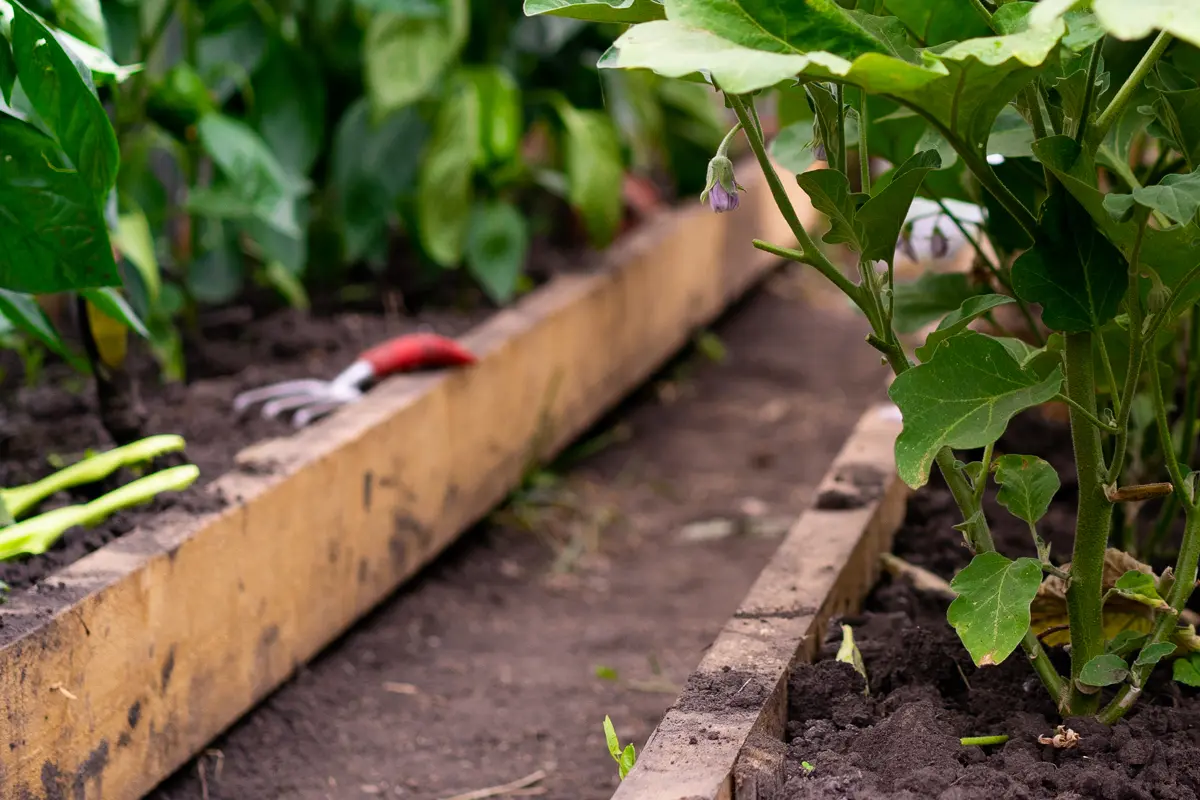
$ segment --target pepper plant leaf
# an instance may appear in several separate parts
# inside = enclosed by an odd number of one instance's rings
[[[473,165],[481,145],[479,138],[479,99],[473,83],[463,82],[441,102],[433,131],[422,159],[417,181],[418,235],[424,250],[435,262],[445,267],[455,266],[462,258],[474,196]]]
[[[514,205],[503,202],[476,205],[471,215],[465,246],[465,263],[470,272],[491,299],[498,304],[506,303],[513,296],[525,262],[529,244],[529,233],[527,220]]]
[[[17,329],[39,341],[49,349],[76,366],[82,366],[83,362],[67,347],[52,323],[35,299],[29,295],[0,289],[0,315]]]
[[[1116,315],[1127,285],[1126,265],[1120,252],[1096,229],[1085,210],[1072,198],[1061,193],[1053,193],[1044,204],[1039,222],[1039,236],[1033,247],[1016,260],[1012,270],[1013,289],[1019,297],[1027,302],[1042,304],[1042,320],[1052,329],[1070,333],[1097,329]]]
[[[951,589],[958,595],[948,608],[947,619],[956,631],[977,666],[997,665],[1010,655],[1019,644],[1030,624],[1030,606],[1041,582],[1042,568],[1037,560],[1030,558],[1009,559],[995,552],[978,554],[951,582]]]
[[[666,13],[661,0],[524,0],[524,12],[526,16],[536,16],[546,14],[594,22],[615,23],[637,23],[665,19]]]
[[[1007,454],[996,459],[996,481],[1001,487],[997,495],[997,501],[1016,517],[1032,525],[1038,522],[1046,513],[1052,499],[1061,485],[1058,474],[1049,463],[1035,456]]]
[[[0,256],[0,286],[15,291],[39,294],[82,288],[119,285],[120,279],[108,237],[106,226],[92,189],[69,163],[55,142],[32,126],[9,115],[0,113],[0,140],[3,144],[3,156],[0,160]]]
[[[1021,411],[1050,400],[1059,392],[1063,378],[1061,366],[1038,370],[1036,361],[1023,368],[1003,345],[990,337],[970,331],[964,331],[941,345],[932,359],[897,376],[888,393],[902,412],[904,425],[894,447],[900,477],[912,488],[919,488],[927,482],[930,468],[938,450],[944,446],[968,449],[992,444],[1002,435],[1009,420]]]
[[[577,109],[563,102],[558,110],[565,129],[565,169],[568,186],[568,200],[582,217],[591,240],[596,246],[607,244],[616,234],[622,215],[622,182],[624,169],[617,135],[610,118],[605,112]]]
[[[86,67],[81,71],[72,57],[50,30],[19,4],[13,4],[14,17],[11,28],[13,54],[21,85],[33,106],[92,193],[96,206],[103,207],[114,184],[119,166],[119,152],[115,132],[89,78]]]
[[[924,344],[916,348],[915,352],[920,361],[928,361],[937,349],[938,345],[967,328],[970,323],[998,307],[1016,302],[1013,298],[998,294],[972,295],[964,300],[959,308],[944,317],[935,330],[928,335]]]
[[[1106,653],[1090,659],[1082,668],[1077,681],[1087,687],[1092,687],[1096,688],[1118,684],[1125,680],[1129,674],[1128,664],[1116,654]]]
[[[406,106],[427,95],[461,50],[466,40],[469,23],[468,0],[437,0],[446,13],[435,16],[398,13],[377,13],[371,17],[363,45],[364,76],[374,118],[378,122],[390,113]]]

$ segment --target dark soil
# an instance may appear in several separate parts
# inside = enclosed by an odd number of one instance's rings
[[[222,309],[202,318],[199,330],[187,348],[189,383],[163,384],[153,363],[142,353],[134,357],[141,395],[148,414],[146,434],[176,433],[187,439],[186,455],[163,459],[165,463],[196,463],[202,478],[186,492],[162,496],[150,505],[118,514],[93,529],[73,528],[45,555],[0,563],[0,578],[15,589],[27,587],[130,530],[140,521],[173,505],[201,511],[219,507],[223,500],[204,490],[204,485],[232,468],[237,451],[264,438],[286,435],[293,430],[288,421],[268,420],[253,412],[236,419],[231,408],[232,397],[241,390],[276,381],[305,377],[331,378],[351,363],[362,350],[389,337],[424,327],[449,336],[460,334],[488,315],[486,310],[405,315],[384,313],[376,300],[376,311],[346,311],[306,314],[290,310],[260,311],[250,306]],[[96,413],[95,394],[89,382],[71,372],[65,365],[51,366],[38,386],[8,390],[0,400],[0,486],[18,486],[56,471],[48,459],[78,460],[87,449],[106,450],[113,446]],[[42,510],[72,503],[85,502],[133,479],[123,471],[104,482],[59,494],[45,503]]]
[[[782,275],[770,291],[758,294],[716,329],[729,354],[719,365],[695,355],[673,365],[572,452],[593,454],[545,473],[537,486],[473,532],[217,741],[149,797],[159,800],[356,800],[373,796],[430,800],[503,784],[544,769],[546,776],[537,786],[549,800],[608,800],[617,785],[616,767],[605,747],[601,722],[610,714],[621,740],[641,746],[778,544],[787,524],[812,501],[816,484],[866,404],[882,398],[886,372],[864,340],[861,320],[789,297],[798,285]]]
[[[787,800],[860,800],[1098,798],[1121,800],[1196,798],[1200,793],[1200,704],[1193,701],[1194,693],[1167,680],[1166,670],[1158,670],[1135,710],[1111,729],[1087,719],[1067,719],[1065,724],[1083,737],[1073,750],[1039,744],[1038,737],[1051,735],[1061,720],[1019,651],[998,667],[976,669],[945,618],[945,604],[885,576],[873,592],[861,617],[851,620],[870,680],[870,695],[863,695],[863,680],[849,666],[832,660],[837,646],[831,639],[817,664],[797,667],[790,684]],[[960,520],[948,490],[937,479],[912,498],[893,552],[948,579],[970,559],[961,537],[951,526]],[[1015,422],[1002,446],[1008,452],[1032,453],[1052,461],[1066,475],[1072,472],[1067,428],[1028,415]],[[1064,486],[1040,528],[1054,544],[1056,562],[1069,559],[1076,484],[1064,477]],[[1027,529],[992,501],[987,511],[999,549],[1007,555],[1035,555]],[[960,746],[959,737],[1008,734],[1007,744],[982,748]],[[1060,651],[1053,651],[1062,673],[1068,668]]]

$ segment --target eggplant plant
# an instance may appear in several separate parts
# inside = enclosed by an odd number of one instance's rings
[[[1134,705],[1155,665],[1172,660],[1176,680],[1200,685],[1198,641],[1186,607],[1196,585],[1200,540],[1195,443],[1200,373],[1200,171],[1200,36],[1192,0],[1041,0],[840,0],[525,0],[526,12],[633,23],[598,61],[603,69],[642,70],[710,86],[722,93],[737,122],[729,136],[744,135],[799,246],[793,249],[757,240],[754,246],[817,270],[858,307],[871,325],[868,341],[896,374],[889,393],[904,419],[894,450],[899,474],[915,490],[939,470],[962,513],[961,533],[974,558],[955,578],[948,618],[978,667],[995,666],[1020,649],[1062,714],[1117,721]],[[1011,418],[1023,411],[1055,401],[1068,407],[1079,498],[1070,562],[1056,565],[1037,528],[1061,482],[1054,468],[1040,458],[995,449]],[[955,217],[952,202],[981,207],[978,223],[959,226],[978,252],[972,276],[935,274],[907,283],[896,280],[896,253],[906,248],[906,219],[917,196]],[[997,551],[981,502],[992,481],[1000,504],[1028,526],[1038,557],[1013,558]],[[705,197],[716,212],[736,209],[739,187],[723,145],[711,165]],[[1172,530],[1180,510],[1184,527],[1173,565],[1158,574],[1129,553]],[[801,225],[783,181],[795,180],[830,223],[820,242]],[[796,113],[774,142],[768,141],[758,112],[771,100],[779,110],[809,106],[811,123]],[[975,322],[1007,305],[1027,321],[1022,330],[994,336]],[[842,245],[857,254],[857,270],[848,275],[826,255],[822,244]],[[1147,530],[1131,506],[1164,499],[1160,518]],[[901,334],[941,318],[922,345],[909,353]],[[1070,673],[1060,674],[1046,648],[1069,647]]]

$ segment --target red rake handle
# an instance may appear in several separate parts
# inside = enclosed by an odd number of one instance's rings
[[[395,373],[431,368],[471,365],[477,361],[475,356],[454,340],[434,334],[421,333],[399,336],[365,351],[358,359],[369,364],[376,379]]]

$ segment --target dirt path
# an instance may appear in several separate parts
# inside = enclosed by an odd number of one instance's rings
[[[786,522],[805,507],[820,476],[864,406],[883,394],[884,371],[863,338],[862,322],[823,303],[798,299],[812,292],[808,279],[783,274],[717,327],[727,358],[719,364],[695,355],[673,366],[614,419],[595,444],[610,444],[557,477],[549,473],[504,515],[508,523],[482,525],[214,744],[208,756],[191,763],[150,796],[162,800],[346,800],[376,796],[430,800],[512,781],[544,769],[543,797],[565,800],[606,800],[616,788],[616,769],[605,748],[600,721],[610,714],[623,741],[643,742],[778,542]]]

